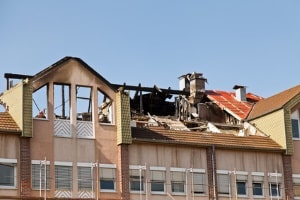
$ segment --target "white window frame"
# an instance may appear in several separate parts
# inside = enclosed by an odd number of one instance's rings
[[[171,167],[170,170],[170,176],[171,186],[171,190],[173,195],[182,195],[186,194],[186,186],[187,182],[186,184],[187,175],[186,171],[188,171],[184,168],[177,168]],[[179,184],[183,184],[183,192],[173,192],[173,186],[174,182],[176,185],[176,183]],[[181,173],[182,176],[183,174],[182,180],[173,180],[173,173]]]
[[[191,179],[192,191],[191,191],[193,195],[205,195],[206,193],[207,188],[206,187],[206,170],[204,169],[196,169],[192,168],[190,171],[191,175]],[[201,174],[203,183],[199,183],[203,186],[199,186],[201,187],[203,191],[200,191],[201,189],[199,191],[195,191],[195,185],[198,184],[194,182],[194,173],[197,174]]]
[[[235,179],[236,189],[236,193],[238,197],[247,197],[248,195],[248,172],[242,171],[237,171],[233,172],[235,173]],[[244,187],[245,191],[246,194],[239,194],[238,191],[238,182],[244,183]]]
[[[265,176],[264,172],[252,172],[251,175],[252,185],[251,183],[252,187],[252,193],[254,198],[263,198],[265,196],[264,192],[265,194],[264,189],[264,176]],[[254,191],[253,184],[257,184],[255,183],[260,184],[261,184],[262,195],[258,195],[254,194]],[[257,180],[254,179],[259,179]]]
[[[217,170],[217,181],[218,189],[217,194],[221,196],[230,196],[231,194],[231,180],[230,171],[226,170]],[[218,174],[219,175],[227,175],[228,177],[228,194],[226,193],[220,193],[220,182]]]
[[[166,192],[166,168],[164,167],[154,166],[150,166],[150,190],[151,194],[165,194]],[[152,191],[152,184],[154,180],[152,180],[152,172],[154,172],[155,171],[160,171],[164,173],[163,187],[163,191]]]
[[[116,164],[99,164],[99,169],[100,167],[99,173],[100,171],[99,176],[99,183],[100,191],[103,192],[116,192],[116,188],[117,176]],[[101,189],[101,181],[103,177],[102,176],[101,169],[113,169],[114,171],[114,177],[111,178],[112,182],[113,180],[114,189]]]
[[[93,186],[93,169],[91,163],[87,163],[79,162],[77,164],[77,187],[78,191],[93,191],[94,187]],[[80,172],[79,168],[86,168],[89,170],[89,175],[91,176],[87,178],[90,178],[91,184],[90,182],[91,186],[92,187],[88,188],[81,189],[79,188],[80,186],[80,181],[81,181],[79,176],[82,175],[80,176],[84,175],[82,176],[88,176],[84,174],[79,174]]]
[[[17,187],[17,159],[10,159],[4,158],[0,158],[0,164],[5,164],[3,165],[8,164],[13,165],[14,169],[14,177],[13,182],[14,180],[14,185],[12,186],[4,186],[6,185],[0,186],[0,189],[16,189]]]
[[[50,185],[50,161],[40,160],[32,160],[31,163],[32,166],[31,171],[31,177],[32,175],[31,180],[32,178],[31,182],[31,186],[32,190],[45,190],[45,188],[44,184],[41,184],[39,179],[40,188],[39,186],[39,188],[33,187],[33,182],[35,178],[32,169],[33,171],[33,165],[39,165],[44,168],[45,163],[46,165],[46,184],[47,182],[46,186],[46,190],[50,190],[51,186]],[[45,173],[43,173],[38,176],[44,177],[45,175]]]
[[[138,165],[130,165],[129,168],[129,170],[139,170],[139,174],[140,178],[139,182],[140,184],[140,188],[142,188],[142,190],[132,190],[131,187],[132,182],[131,177],[131,171],[129,171],[129,188],[131,193],[145,193],[146,187],[145,189],[146,183],[145,184],[146,180],[146,166]]]
[[[294,140],[300,140],[300,118],[298,110],[294,111],[291,115],[291,122],[292,132],[292,136]],[[298,124],[298,137],[294,137],[293,130],[293,124],[292,126],[293,121],[292,123],[293,120],[297,120]]]
[[[269,196],[273,198],[276,197],[274,198],[278,197],[281,198],[282,196],[282,188],[281,190],[282,184],[282,174],[280,173],[268,173],[268,182]],[[277,194],[276,196],[272,196],[272,185],[273,185],[276,184]],[[279,192],[279,196],[278,194]]]
[[[55,168],[55,190],[70,190],[70,192],[73,188],[73,178],[74,180],[73,173],[73,163],[71,162],[66,162],[56,161],[54,162]],[[71,178],[70,182],[71,180],[70,188],[68,189],[62,188],[58,188],[56,184],[56,167],[58,166],[67,167],[71,167],[71,175],[70,180]]]

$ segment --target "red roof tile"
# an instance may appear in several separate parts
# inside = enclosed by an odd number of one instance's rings
[[[0,132],[10,132],[21,133],[21,130],[11,116],[8,112],[0,112]]]
[[[211,133],[188,131],[183,131],[169,130],[162,127],[150,127],[142,128],[132,127],[132,134],[133,142],[138,141],[142,142],[153,143],[160,143],[179,144],[188,145],[205,146],[214,145],[218,147],[235,148],[241,148],[267,150],[276,150],[274,151],[282,150],[282,147],[270,138],[263,136],[237,136],[230,134],[215,133]]]
[[[212,101],[217,104],[220,108],[225,110],[229,113],[235,117],[240,120],[247,118],[248,115],[252,108],[253,104],[247,101],[240,101],[235,98],[235,93],[233,92],[229,92],[217,90],[207,90],[206,93],[207,97]],[[250,99],[252,103],[258,101],[263,98],[250,93],[247,93],[247,99]]]

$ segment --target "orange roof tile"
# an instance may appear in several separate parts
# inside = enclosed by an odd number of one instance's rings
[[[207,90],[206,93],[207,97],[212,101],[217,104],[220,108],[225,110],[229,113],[235,117],[240,120],[247,118],[248,115],[252,108],[253,104],[247,101],[240,101],[235,98],[235,93],[233,92],[229,92],[217,90]],[[260,97],[249,93],[247,93],[247,99],[251,99],[251,102],[255,102],[263,98]]]
[[[10,132],[21,133],[21,130],[11,116],[8,112],[0,112],[0,132]]]
[[[215,133],[211,133],[188,131],[183,131],[169,130],[162,127],[150,127],[142,128],[132,127],[132,134],[133,142],[141,142],[158,143],[181,144],[186,145],[207,146],[214,145],[218,147],[231,148],[245,148],[250,149],[271,150],[278,151],[282,150],[282,147],[270,138],[262,136],[237,136],[230,134]]]
[[[282,92],[276,94],[268,98],[266,98],[257,102],[254,106],[248,117],[248,119],[253,119],[272,112],[277,110],[281,108],[287,103],[294,97],[299,94],[300,94],[300,85],[296,85],[298,86],[295,86]]]

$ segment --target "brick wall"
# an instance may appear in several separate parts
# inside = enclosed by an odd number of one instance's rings
[[[121,200],[128,200],[130,199],[129,186],[129,155],[128,145],[126,144],[120,144],[122,145],[118,145],[118,171],[119,189],[121,197]]]
[[[293,186],[292,169],[291,160],[291,156],[287,155],[283,155],[282,157],[283,161],[284,179],[285,191],[285,195],[286,195],[285,199],[294,199]]]
[[[30,196],[31,192],[31,166],[30,147],[30,138],[21,137],[20,140],[20,196],[22,197],[26,197]]]
[[[214,147],[210,147],[206,149],[206,151],[207,157],[206,155],[207,161],[207,166],[208,184],[208,190],[209,200],[217,200],[217,194],[216,197],[215,199],[214,196],[215,190],[217,190],[217,186],[214,187],[214,178],[216,184],[216,163]]]

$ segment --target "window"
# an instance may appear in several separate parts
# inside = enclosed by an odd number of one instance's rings
[[[300,138],[299,129],[299,120],[297,119],[292,119],[292,128],[293,138]]]
[[[237,195],[242,196],[246,196],[247,194],[247,177],[248,177],[245,172],[236,172],[236,185]]]
[[[218,189],[218,193],[221,194],[229,195],[230,191],[229,190],[230,182],[230,178],[228,172],[226,173],[218,173],[217,171],[218,175],[217,173]]]
[[[72,188],[72,166],[68,166],[56,165],[55,168],[55,188],[61,190],[59,189],[67,190],[71,190]]]
[[[78,190],[80,191],[84,190],[88,190],[88,191],[92,190],[92,168],[90,167],[82,166],[78,166],[77,170],[78,176]]]
[[[272,197],[276,197],[280,196],[280,184],[278,183],[270,183],[269,186],[270,196]]]
[[[45,181],[46,183],[46,189],[50,189],[50,162],[41,161],[35,160],[37,161],[32,161],[32,189],[45,189]],[[45,170],[46,168],[46,172],[45,174]]]
[[[100,164],[100,187],[101,191],[115,191],[116,189],[116,169],[111,167],[103,167],[103,164]]]
[[[55,117],[58,119],[69,119],[70,117],[70,86],[65,84],[54,84],[54,109]]]
[[[161,167],[150,167],[150,172],[151,192],[154,193],[164,193],[165,191],[165,169]]]
[[[256,172],[258,173],[253,172],[252,175],[252,186],[253,196],[256,197],[261,197],[265,195],[263,193],[264,173],[262,173]]]
[[[195,173],[193,168],[192,177],[192,181],[193,187],[192,192],[195,194],[204,194],[205,192],[205,173],[203,172],[196,172],[195,170]]]
[[[77,86],[76,89],[76,100],[77,116],[77,120],[90,121],[92,121],[92,88],[88,87],[81,86]]]
[[[293,174],[293,189],[295,196],[296,197],[300,197],[300,174]]]
[[[144,191],[145,177],[145,169],[140,166],[132,166],[129,173],[130,173],[130,191],[135,191],[137,192]]]
[[[281,195],[281,190],[280,186],[281,188],[282,174],[280,173],[270,173],[268,174],[269,176],[269,195],[272,197],[280,197]]]
[[[36,118],[47,118],[47,114],[48,94],[48,85],[45,85],[43,86],[37,90],[33,92],[32,97],[33,104],[32,109],[32,116]]]
[[[113,112],[112,108],[113,102],[105,93],[99,90],[98,91],[98,118],[100,123],[105,123],[112,124],[113,122]]]
[[[16,186],[16,160],[12,159],[1,159],[0,164],[0,188],[15,188]]]
[[[178,194],[179,193],[185,193],[185,178],[186,180],[185,173],[185,169],[183,169],[183,171],[180,169],[171,169],[170,176],[171,174],[171,185],[172,193]]]

